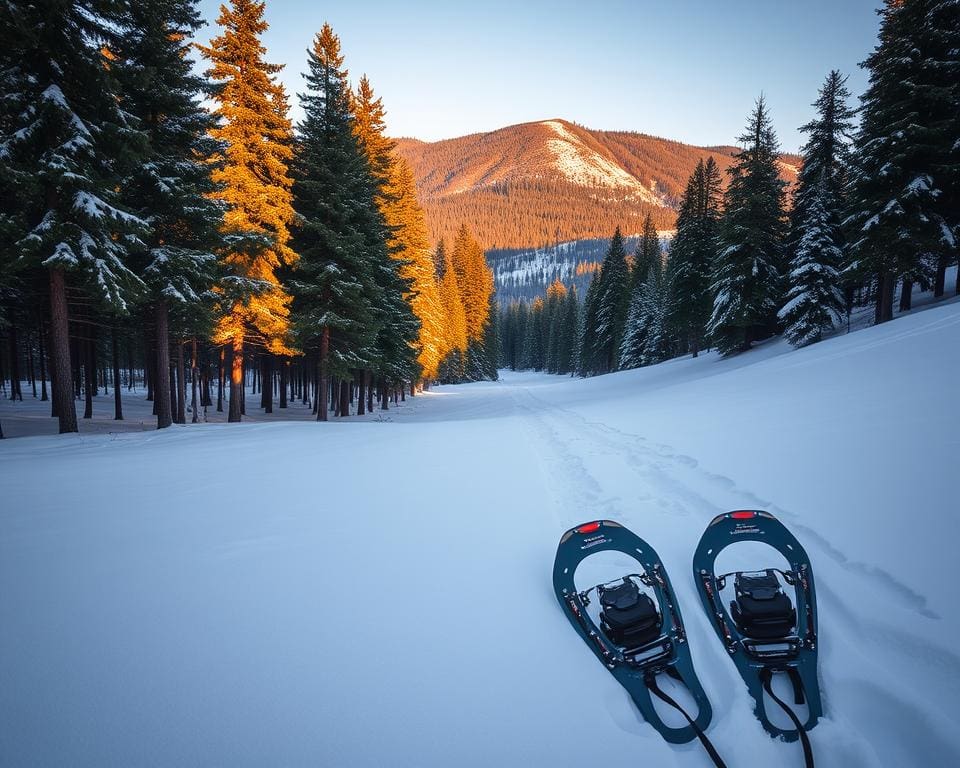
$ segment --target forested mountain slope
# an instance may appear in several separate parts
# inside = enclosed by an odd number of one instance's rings
[[[730,165],[735,146],[698,147],[635,132],[591,130],[560,118],[505,127],[499,130],[430,143],[411,139],[400,139],[397,147],[413,168],[419,193],[433,238],[451,239],[462,222],[468,221],[486,248],[531,248],[563,241],[609,237],[618,224],[626,234],[639,232],[646,213],[650,211],[659,230],[672,229],[681,188],[700,159],[713,155],[722,172]],[[795,156],[783,155],[783,177],[792,183],[796,177],[799,161]]]

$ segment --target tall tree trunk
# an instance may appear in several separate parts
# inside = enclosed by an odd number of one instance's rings
[[[182,424],[186,424],[185,412],[186,390],[184,349],[184,343],[178,339],[177,346],[177,423]]]
[[[96,389],[96,352],[95,331],[93,325],[87,325],[87,337],[83,346],[86,353],[86,361],[84,367],[84,386],[85,404],[84,419],[92,419],[93,413],[93,396]]]
[[[153,381],[154,403],[157,419],[157,428],[162,429],[171,426],[173,412],[171,404],[171,396],[168,371],[170,370],[169,349],[169,328],[168,307],[165,301],[160,300],[155,307],[155,338],[154,342],[155,352],[151,366],[151,377]]]
[[[242,402],[244,395],[244,355],[243,346],[244,342],[242,334],[237,333],[232,340],[231,373],[228,422],[235,423],[240,422],[242,417]]]
[[[907,279],[903,280],[899,308],[900,312],[908,311],[911,309],[912,303],[912,294],[913,282]]]
[[[373,402],[374,398],[374,389],[370,371],[364,370],[363,375],[367,390],[367,411],[372,414],[374,410]]]
[[[366,404],[365,400],[366,396],[366,380],[365,371],[359,370],[361,371],[357,371],[358,391],[357,406],[357,415],[365,415],[366,411]]]
[[[176,365],[175,360],[169,367],[169,377],[171,400],[171,411],[173,415],[173,419],[174,423],[180,423],[177,413],[177,392],[178,388],[176,374]]]
[[[390,392],[386,382],[384,379],[380,379],[380,385],[379,383],[381,398],[381,410],[388,410],[389,408]]]
[[[700,341],[699,334],[692,330],[689,334],[689,339],[691,352],[693,358],[697,358],[699,353],[699,345]]]
[[[114,386],[115,420],[123,420],[122,405],[120,382],[120,370],[119,347],[117,326],[115,324],[112,329],[112,355]]]
[[[342,379],[340,383],[340,392],[339,415],[341,417],[348,417],[350,414],[350,398],[351,382],[347,379]]]
[[[223,412],[224,371],[225,349],[222,345],[219,348],[218,360],[217,385],[217,403],[216,408],[217,412]]]
[[[279,404],[279,409],[286,409],[288,402],[288,389],[289,371],[290,363],[289,359],[282,356],[279,360],[280,371]]]
[[[195,336],[192,340],[191,369],[191,399],[192,423],[198,423],[198,372],[197,347],[197,341]]]
[[[46,367],[44,341],[45,329],[42,318],[39,323],[38,337],[39,351],[39,357],[41,384],[41,401],[47,401],[48,397],[46,373]]]
[[[22,401],[22,394],[20,384],[19,355],[17,332],[16,326],[11,322],[9,336],[10,368],[10,380],[11,384],[10,399],[13,401],[18,400]]]
[[[272,357],[270,353],[265,351],[261,356],[260,369],[261,405],[267,414],[272,414],[273,410],[272,406],[273,400],[272,361]]]
[[[893,303],[896,281],[893,275],[888,273],[883,275],[880,286],[880,303],[879,322],[886,322],[892,320],[893,316]]]
[[[328,379],[327,372],[329,348],[329,328],[325,326],[322,330],[320,352],[320,368],[319,375],[320,391],[316,398],[318,403],[317,418],[318,421],[328,421]]]
[[[155,347],[155,337],[158,332],[155,328],[154,338],[145,328],[143,341],[144,343],[144,374],[146,393],[146,401],[155,403],[152,411],[153,415],[158,415],[156,404],[156,369],[158,356],[158,352]]]
[[[33,345],[28,333],[27,347],[28,355],[28,374],[31,385],[33,398],[37,399],[37,385],[35,373],[35,365]]]
[[[946,257],[940,256],[937,263],[937,267],[935,275],[933,298],[939,298],[943,296],[945,292],[945,274],[948,263]]]
[[[73,393],[69,339],[69,322],[66,295],[65,276],[62,269],[49,269],[51,312],[50,338],[51,356],[51,380],[54,405],[59,422],[59,433],[78,432],[78,427]]]

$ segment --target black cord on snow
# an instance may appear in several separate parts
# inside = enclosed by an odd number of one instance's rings
[[[650,691],[663,701],[674,708],[682,714],[696,734],[708,754],[717,768],[728,768],[709,739],[704,732],[681,706],[672,698],[658,687],[655,674],[647,674],[644,678],[644,682]]]
[[[797,730],[801,741],[804,754],[805,764],[805,768],[814,768],[814,761],[811,743],[804,727],[793,710],[772,691],[772,681],[773,673],[770,668],[763,668],[760,673],[760,677],[763,685],[764,690],[768,693],[772,700],[776,702],[791,719]]]

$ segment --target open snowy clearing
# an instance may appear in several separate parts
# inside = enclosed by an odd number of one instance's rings
[[[716,713],[708,733],[729,766],[802,766],[801,747],[769,739],[753,716],[750,697],[699,606],[689,566],[698,537],[715,514],[734,508],[767,508],[792,528],[814,561],[820,605],[820,674],[826,717],[811,733],[818,766],[943,765],[960,763],[956,694],[960,687],[960,605],[952,579],[959,534],[954,473],[960,453],[960,414],[955,406],[960,369],[960,303],[954,302],[794,352],[778,341],[728,361],[709,355],[590,380],[507,373],[499,383],[439,388],[390,413],[391,421],[253,423],[103,435],[25,438],[0,442],[0,763],[4,766],[286,765],[291,766],[705,766],[710,762],[697,743],[672,747],[639,718],[627,695],[571,630],[554,597],[549,578],[558,537],[570,525],[598,518],[618,519],[656,547],[671,574],[688,630],[694,663]]]

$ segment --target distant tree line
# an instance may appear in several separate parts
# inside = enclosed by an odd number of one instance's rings
[[[712,347],[727,355],[747,350],[756,342],[781,333],[796,347],[818,342],[857,307],[872,305],[876,324],[892,319],[896,289],[900,289],[899,310],[910,310],[913,287],[945,296],[947,267],[957,263],[960,215],[960,3],[941,0],[890,0],[881,12],[880,43],[864,64],[871,74],[856,130],[843,75],[830,71],[815,103],[818,115],[801,129],[808,136],[791,209],[779,168],[779,148],[763,96],[756,102],[725,185],[713,157],[699,161],[681,198],[674,237],[667,255],[661,254],[654,221],[648,216],[637,251],[628,257],[619,227],[585,295],[575,336],[577,355],[571,369],[586,376],[646,365]],[[558,325],[548,297],[527,306],[510,306],[501,313],[503,336],[502,363],[511,367],[551,370],[544,349],[543,323]]]
[[[196,46],[210,67],[202,77],[193,70],[191,37],[201,25],[196,0],[90,0],[48,3],[13,0],[0,5],[0,286],[1,373],[11,381],[10,397],[18,398],[25,368],[46,399],[49,372],[51,408],[62,432],[77,431],[75,398],[85,393],[85,417],[92,416],[92,397],[110,381],[115,391],[115,416],[122,419],[120,384],[142,377],[160,428],[186,420],[188,384],[194,422],[200,406],[227,407],[230,421],[242,420],[247,382],[256,381],[266,413],[296,396],[311,404],[318,420],[365,410],[432,380],[458,381],[495,375],[494,319],[491,314],[492,277],[479,244],[461,222],[450,253],[432,246],[410,168],[384,133],[384,108],[364,76],[352,90],[336,34],[325,24],[308,52],[302,123],[290,125],[287,95],[275,76],[281,67],[264,60],[264,2],[235,0],[221,7],[218,33],[208,44]]]

